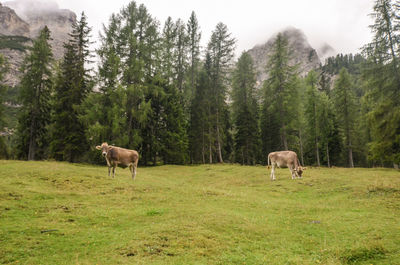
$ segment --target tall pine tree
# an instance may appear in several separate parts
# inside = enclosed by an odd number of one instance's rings
[[[355,98],[354,93],[352,89],[353,84],[350,76],[347,70],[343,68],[340,72],[333,91],[333,98],[339,121],[342,126],[341,127],[347,152],[347,159],[349,167],[354,167],[353,154],[353,139],[355,124],[356,120],[355,119],[357,111],[355,102]]]
[[[214,142],[212,131],[213,126],[211,118],[212,117],[211,108],[211,59],[209,54],[206,54],[206,58],[203,66],[199,74],[194,93],[194,96],[191,102],[189,132],[189,145],[190,155],[192,163],[196,163],[200,162],[204,164],[205,162],[213,163],[213,157],[214,149],[213,140]]]
[[[20,100],[22,105],[19,113],[17,133],[18,137],[17,156],[23,159],[33,160],[37,159],[44,158],[48,143],[47,129],[50,119],[50,102],[52,83],[52,73],[51,68],[52,58],[52,51],[49,43],[50,37],[50,32],[46,25],[40,32],[39,37],[34,41],[32,49],[25,58],[22,68],[23,76],[21,81],[20,96]]]
[[[297,120],[296,120],[299,107],[296,103],[299,99],[298,90],[298,77],[296,71],[296,66],[290,65],[290,51],[288,45],[288,39],[281,34],[278,34],[275,40],[272,51],[266,69],[268,77],[264,84],[265,91],[264,96],[262,124],[262,134],[264,141],[273,142],[272,150],[264,150],[269,152],[275,149],[289,150],[289,140],[294,137],[293,128],[296,127]],[[278,134],[280,139],[277,141],[274,139]],[[276,142],[280,142],[279,146],[276,145]]]
[[[233,113],[235,129],[234,139],[235,143],[235,160],[243,164],[253,165],[258,161],[259,134],[258,117],[259,119],[258,111],[259,112],[255,86],[256,82],[256,76],[252,59],[248,53],[244,52],[239,58],[233,73],[232,88],[233,109]]]
[[[314,71],[310,71],[307,76],[306,80],[307,90],[306,88],[307,102],[305,105],[305,110],[306,118],[308,125],[308,135],[314,146],[315,162],[317,166],[321,166],[320,159],[320,120],[318,119],[318,115],[320,111],[320,99],[319,92],[317,86],[318,79],[317,78],[317,73]]]
[[[400,160],[400,76],[399,68],[400,48],[398,41],[400,37],[400,6],[397,1],[394,6],[390,0],[376,0],[373,12],[371,15],[374,19],[374,23],[370,26],[374,35],[372,42],[368,44],[364,47],[363,51],[367,59],[363,73],[366,83],[366,94],[364,98],[365,108],[369,110],[366,116],[371,133],[372,142],[369,145],[369,158],[376,163],[391,163],[398,167]]]
[[[186,92],[186,101],[190,101],[193,99],[195,91],[196,83],[200,68],[200,45],[201,35],[200,28],[195,12],[193,11],[187,23],[188,53],[188,64],[187,79],[188,77]]]
[[[55,89],[52,133],[51,150],[52,156],[58,160],[66,160],[70,162],[80,161],[81,156],[88,149],[85,134],[85,125],[78,119],[80,106],[91,89],[89,70],[85,68],[90,61],[89,39],[91,30],[88,26],[86,16],[82,13],[80,20],[73,25],[73,29],[68,42],[64,44],[65,52],[56,81]]]
[[[218,23],[215,29],[212,33],[211,38],[208,44],[207,50],[210,56],[210,62],[211,92],[210,96],[212,100],[212,105],[214,116],[213,120],[215,128],[215,142],[218,160],[220,163],[224,163],[223,154],[224,144],[228,144],[229,124],[227,118],[226,120],[227,106],[226,102],[228,79],[228,72],[230,68],[234,54],[236,40],[231,35],[228,31],[227,26],[222,23]]]

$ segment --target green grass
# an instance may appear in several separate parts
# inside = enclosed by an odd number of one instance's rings
[[[266,167],[249,167],[236,165],[139,167],[136,179],[132,181],[128,170],[117,169],[115,180],[107,177],[107,167],[51,162],[0,161],[0,264],[7,264],[356,264],[400,264],[400,172],[388,169],[333,169],[315,168],[305,171],[303,180],[291,180],[287,169],[277,170],[277,181],[271,182]]]

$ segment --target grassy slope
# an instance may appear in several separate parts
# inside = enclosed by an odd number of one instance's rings
[[[382,169],[308,169],[303,180],[290,180],[288,169],[277,170],[277,181],[271,182],[265,167],[248,167],[233,165],[193,166],[165,166],[149,168],[139,168],[136,180],[132,182],[127,169],[117,169],[117,177],[113,179],[106,176],[106,167],[49,162],[0,161],[0,263],[29,264],[345,264],[400,264],[400,173],[394,170]],[[58,231],[40,233],[51,228]]]

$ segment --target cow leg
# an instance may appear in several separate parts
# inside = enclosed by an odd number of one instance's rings
[[[134,179],[136,175],[136,172],[137,166],[135,162],[132,166],[132,181]]]
[[[134,179],[136,175],[137,171],[138,159],[136,159],[133,164],[133,170],[132,179]]]
[[[292,179],[295,179],[296,177],[295,173],[296,175],[294,168],[293,167],[289,167],[290,173],[291,171]]]
[[[113,171],[113,178],[115,178],[115,174],[116,166],[115,164],[113,167],[112,173]]]
[[[276,179],[275,176],[275,165],[276,164],[272,163],[271,174],[271,180],[275,180]]]
[[[129,164],[129,168],[132,175],[132,181],[135,177],[135,175],[136,173],[134,164]]]
[[[108,176],[110,176],[111,168],[111,166],[108,166]]]

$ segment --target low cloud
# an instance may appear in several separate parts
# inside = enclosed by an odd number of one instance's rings
[[[33,15],[52,12],[56,11],[60,9],[57,3],[55,2],[50,1],[30,0],[17,0],[15,1],[10,1],[4,2],[4,5],[9,7],[15,10],[15,11],[21,18],[26,19]]]

